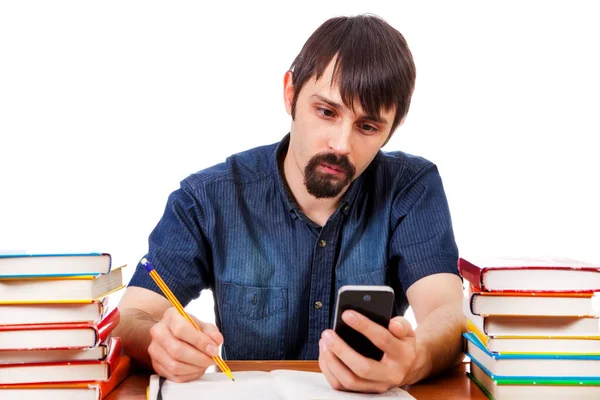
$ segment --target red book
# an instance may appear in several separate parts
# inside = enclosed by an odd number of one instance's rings
[[[600,267],[581,261],[565,258],[506,257],[504,258],[492,258],[485,260],[467,259],[461,258],[457,261],[460,274],[478,291],[487,292],[548,292],[552,293],[589,292],[600,291]]]
[[[4,365],[0,366],[0,385],[16,385],[67,382],[107,381],[110,377],[111,373],[115,368],[121,355],[121,342],[119,337],[110,338],[109,351],[105,360],[99,361],[84,361],[52,363],[20,364]]]
[[[487,316],[491,315],[502,316],[544,316],[567,317],[595,317],[597,312],[595,308],[593,293],[584,292],[578,293],[548,293],[544,292],[536,293],[514,292],[486,292],[471,290],[470,301],[471,312],[476,315],[480,315]]]
[[[10,325],[0,325],[0,350],[57,349],[87,348],[96,346],[100,343],[107,339],[110,333],[119,322],[120,316],[118,308],[115,308],[109,313],[99,322],[52,324]]]
[[[73,398],[87,400],[100,400],[105,398],[122,382],[128,377],[131,367],[131,361],[130,356],[122,356],[118,357],[115,368],[111,370],[109,379],[107,381],[89,382],[73,382],[32,384],[14,385],[0,385],[0,397],[3,400],[20,400],[32,398],[48,400],[61,400]]]

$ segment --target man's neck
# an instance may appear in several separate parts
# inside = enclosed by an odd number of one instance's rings
[[[298,165],[292,152],[288,150],[283,161],[283,175],[290,191],[303,213],[314,222],[323,227],[327,221],[336,210],[343,195],[348,187],[344,188],[340,194],[334,198],[317,199],[307,191],[304,181],[304,177],[303,172]]]

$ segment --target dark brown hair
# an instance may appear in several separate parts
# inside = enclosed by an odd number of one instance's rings
[[[392,124],[390,136],[408,111],[415,83],[416,71],[412,55],[402,34],[382,19],[373,15],[361,15],[350,17],[338,17],[327,20],[311,35],[291,65],[294,94],[291,113],[294,119],[296,102],[301,89],[306,81],[314,76],[318,80],[333,58],[336,57],[333,75],[335,82],[339,84],[340,94],[345,105],[353,109],[354,98],[358,98],[363,109],[368,115],[380,116],[380,111],[395,109],[396,114]]]

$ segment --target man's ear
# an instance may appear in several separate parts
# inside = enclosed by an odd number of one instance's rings
[[[286,110],[289,115],[292,115],[292,107],[294,95],[294,87],[292,81],[292,71],[287,71],[284,76],[284,88],[283,92],[284,96],[284,102]]]

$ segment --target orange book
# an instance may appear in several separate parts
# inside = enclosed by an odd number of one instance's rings
[[[532,317],[539,316],[544,317],[548,316],[557,317],[595,317],[597,313],[596,299],[593,293],[562,293],[510,292],[485,292],[471,286],[469,302],[472,313],[476,315],[489,316],[527,316]]]

